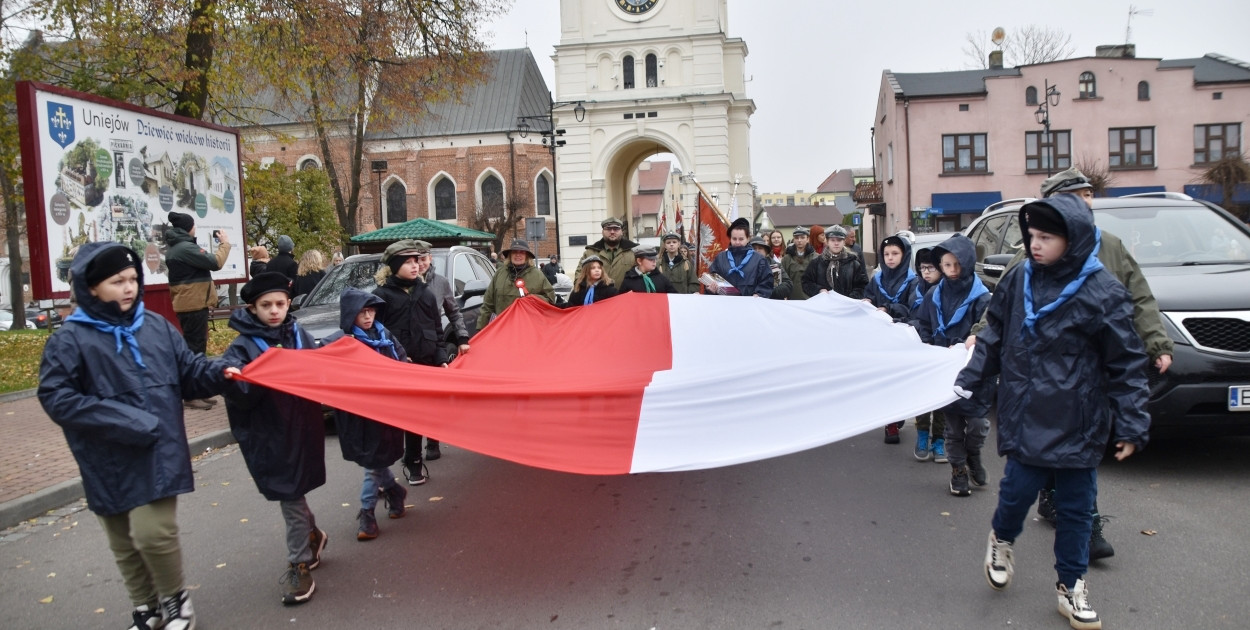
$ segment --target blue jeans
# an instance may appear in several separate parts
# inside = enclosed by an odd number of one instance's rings
[[[1090,517],[1097,495],[1097,468],[1061,469],[1030,466],[1008,457],[1004,475],[1000,483],[999,503],[992,520],[993,531],[1000,540],[1013,541],[1022,533],[1023,525],[1038,494],[1052,475],[1055,481],[1056,530],[1054,543],[1055,567],[1059,581],[1069,588],[1086,573],[1092,524]]]
[[[371,511],[377,506],[379,489],[388,490],[397,485],[395,478],[388,468],[379,468],[377,469],[365,469],[364,479],[362,484],[361,499],[361,505],[363,509]]]

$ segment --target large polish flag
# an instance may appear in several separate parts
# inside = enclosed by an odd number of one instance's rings
[[[471,350],[445,369],[396,362],[347,337],[319,350],[270,349],[243,371],[243,380],[298,395],[471,450],[531,466],[583,474],[613,474],[704,469],[781,456],[830,443],[940,407],[955,400],[951,385],[968,357],[964,350],[923,345],[909,326],[894,323],[864,302],[826,293],[805,301],[779,301],[739,297],[627,293],[592,305],[562,310],[534,297],[520,299],[474,338]]]

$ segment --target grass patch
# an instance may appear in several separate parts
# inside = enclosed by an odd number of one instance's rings
[[[49,336],[48,332],[43,330],[0,331],[0,394],[35,388],[38,384],[38,374],[44,346]],[[237,335],[237,332],[222,325],[215,330],[209,329],[208,354],[213,357],[221,355]]]

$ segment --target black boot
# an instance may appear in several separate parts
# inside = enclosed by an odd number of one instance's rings
[[[970,481],[973,486],[982,487],[987,486],[987,470],[982,466],[981,455],[978,451],[977,453],[969,453],[967,456],[967,465],[969,472]]]
[[[1103,529],[1105,522],[1111,517],[1103,516],[1096,512],[1092,514],[1092,525],[1091,536],[1089,544],[1089,561],[1107,558],[1114,556],[1114,547],[1103,537]]]
[[[1038,516],[1044,521],[1054,526],[1056,521],[1056,512],[1054,502],[1054,494],[1055,490],[1052,488],[1044,488],[1039,493],[1037,512]]]

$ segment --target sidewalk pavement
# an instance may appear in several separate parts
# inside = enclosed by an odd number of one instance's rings
[[[0,396],[0,531],[7,528],[84,497],[79,469],[69,449],[62,431],[44,412],[32,389],[24,392]],[[227,421],[224,402],[217,396],[217,404],[208,411],[184,409],[185,422],[191,453],[195,455],[209,448],[218,448],[234,442]]]

